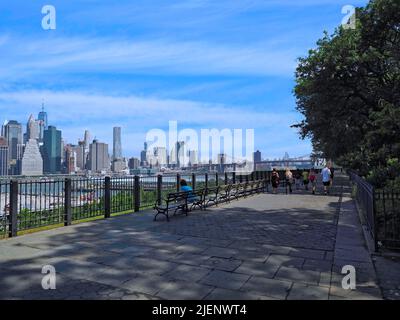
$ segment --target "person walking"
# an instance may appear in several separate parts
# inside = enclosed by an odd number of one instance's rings
[[[332,188],[334,176],[334,170],[335,172],[333,165],[331,165],[329,169],[330,169],[331,174],[330,185]]]
[[[271,178],[271,182],[274,195],[277,191],[278,186],[279,188],[280,179],[279,174],[276,170],[275,167],[272,172]]]
[[[327,164],[322,171],[321,173],[322,177],[322,180],[324,188],[324,193],[325,195],[329,194],[329,188],[331,184],[331,172]]]
[[[292,172],[287,167],[285,174],[287,188],[289,188],[289,192],[291,195],[292,191],[293,177],[293,176]]]
[[[311,181],[312,189],[312,194],[314,195],[316,192],[316,187],[317,177],[314,169],[311,169],[310,171],[309,178],[310,183]]]
[[[304,170],[302,175],[303,177],[303,184],[305,188],[305,190],[308,190],[309,180],[309,172],[306,170]]]
[[[296,190],[299,190],[301,185],[301,174],[299,170],[297,170],[295,174],[295,180]]]

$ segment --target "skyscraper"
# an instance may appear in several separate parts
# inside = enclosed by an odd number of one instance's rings
[[[57,128],[53,126],[49,126],[47,130],[44,131],[44,135],[42,151],[43,158],[44,164],[44,172],[51,174],[61,173],[62,154],[61,131],[56,129]]]
[[[21,161],[21,174],[28,176],[35,176],[43,174],[43,160],[38,145],[37,140],[33,139],[29,139],[27,143],[25,149],[23,157]]]
[[[84,137],[84,144],[85,150],[87,153],[89,148],[91,137],[90,132],[87,130],[85,130]]]
[[[76,146],[68,145],[66,145],[64,149],[65,149],[65,169],[64,167],[65,173],[70,174],[77,172],[77,159]]]
[[[129,161],[129,169],[138,169],[140,165],[140,160],[136,158],[130,158]]]
[[[144,166],[147,164],[147,157],[148,145],[145,141],[144,145],[144,149],[145,150],[141,151],[140,157],[141,165]]]
[[[9,150],[9,157],[10,175],[16,175],[20,174],[18,167],[18,161],[22,159],[22,154],[19,152],[22,148],[23,141],[22,126],[21,124],[14,120],[6,121],[2,127],[2,135],[7,141],[8,146]]]
[[[123,159],[122,158],[122,152],[121,133],[121,127],[114,127],[113,130],[113,160]]]
[[[191,166],[199,164],[198,163],[198,152],[195,150],[190,150],[189,153],[189,162]]]
[[[258,163],[261,162],[261,153],[258,149],[255,153],[254,151],[253,158],[254,163]]]
[[[93,171],[94,172],[99,172],[110,169],[110,164],[108,150],[108,145],[104,143],[101,143],[94,139],[92,144],[90,144],[89,151],[89,170]]]
[[[48,128],[48,119],[47,112],[44,111],[44,102],[42,105],[42,111],[38,113],[39,129],[39,139],[42,143],[44,136],[44,130],[47,130]]]
[[[4,137],[0,137],[0,176],[7,176],[9,172],[9,147],[7,141]]]
[[[167,151],[165,147],[155,147],[154,150],[154,156],[156,160],[156,163],[154,164],[161,166],[165,166],[167,163]]]
[[[85,170],[86,168],[86,155],[85,150],[84,141],[79,141],[78,146],[73,147],[74,150],[76,154],[76,165],[79,170]]]
[[[30,115],[30,116],[27,123],[27,128],[25,140],[26,142],[32,139],[38,140],[39,138],[39,122],[34,119],[33,115]]]

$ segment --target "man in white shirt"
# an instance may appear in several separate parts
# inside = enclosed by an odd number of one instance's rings
[[[324,187],[324,191],[325,195],[329,193],[329,189],[331,182],[331,172],[327,164],[324,169],[323,169],[321,173],[322,175],[322,180]]]

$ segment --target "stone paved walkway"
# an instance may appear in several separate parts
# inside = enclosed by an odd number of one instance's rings
[[[316,196],[302,194],[284,195],[261,194],[202,212],[198,210],[187,217],[175,217],[168,223],[164,221],[152,222],[152,212],[127,215],[43,232],[0,241],[0,299],[227,299],[379,299],[383,296],[377,285],[374,267],[364,245],[360,226],[350,198],[335,196]],[[357,289],[352,292],[341,288],[342,275],[341,268],[347,264],[355,265],[357,272]],[[41,286],[42,277],[41,270],[44,265],[53,265],[57,272],[56,290],[43,290]]]

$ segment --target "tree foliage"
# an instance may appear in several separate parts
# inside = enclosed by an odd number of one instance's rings
[[[317,47],[309,52],[307,57],[300,58],[296,73],[296,86],[294,91],[297,101],[297,110],[304,115],[304,121],[295,125],[303,138],[311,138],[315,153],[320,153],[347,167],[355,169],[362,175],[367,176],[378,188],[400,180],[399,160],[400,156],[400,0],[372,0],[365,8],[358,8],[356,12],[356,25],[354,29],[337,28],[332,35],[325,34],[317,43]]]

